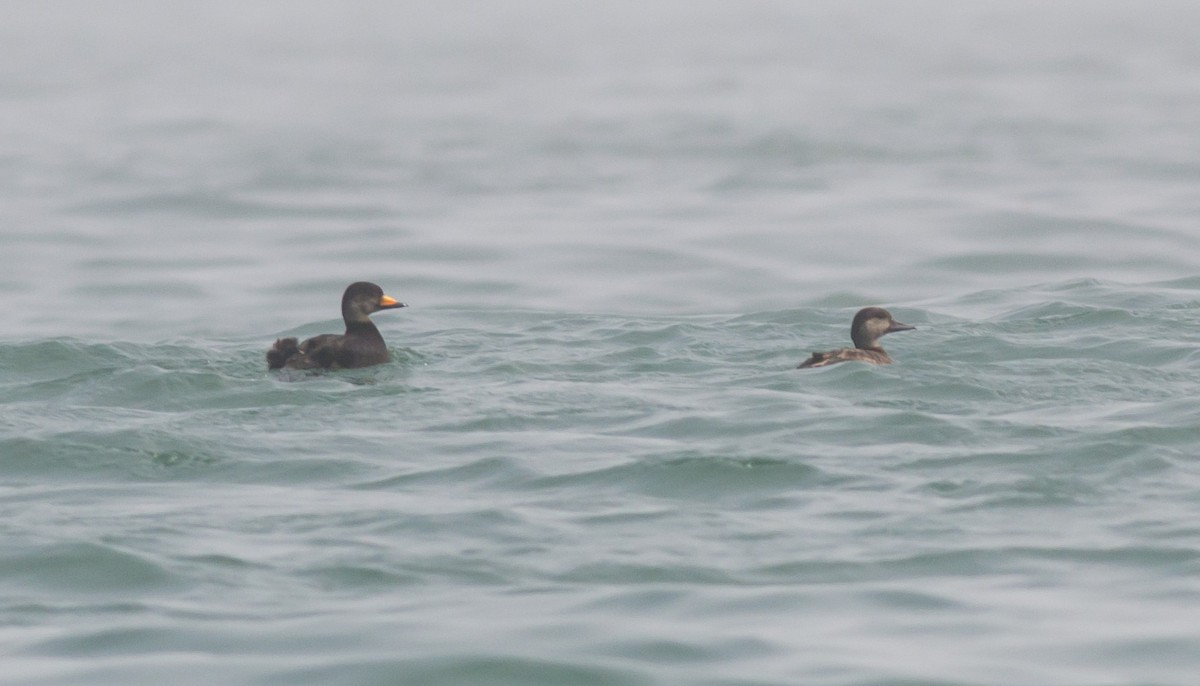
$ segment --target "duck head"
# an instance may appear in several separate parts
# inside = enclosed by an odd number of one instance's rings
[[[366,321],[370,314],[380,310],[406,307],[405,303],[400,302],[385,294],[380,286],[369,282],[356,282],[347,287],[344,293],[341,307],[344,320],[348,323]]]
[[[852,323],[851,337],[856,348],[863,349],[869,349],[878,348],[878,339],[884,335],[892,332],[914,330],[916,327],[897,322],[887,310],[877,307],[869,307],[861,310],[856,314]]]

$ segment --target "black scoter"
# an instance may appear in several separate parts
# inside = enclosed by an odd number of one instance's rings
[[[890,364],[892,360],[878,343],[880,337],[891,332],[914,330],[916,327],[896,322],[887,310],[876,307],[869,307],[861,310],[855,315],[851,329],[851,337],[855,347],[838,349],[827,352],[814,352],[811,357],[799,365],[798,368],[820,367],[851,360],[874,364]]]
[[[300,342],[295,337],[278,339],[266,355],[269,370],[285,368],[302,369],[347,369],[364,367],[389,362],[390,356],[384,340],[368,315],[380,310],[406,307],[406,305],[386,295],[377,284],[366,282],[356,282],[347,287],[343,296],[341,309],[346,328],[345,334],[322,334]]]

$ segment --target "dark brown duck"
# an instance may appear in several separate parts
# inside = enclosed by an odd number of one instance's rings
[[[383,337],[368,316],[379,310],[407,307],[406,305],[386,295],[378,285],[367,282],[356,282],[347,287],[343,296],[341,309],[346,328],[345,334],[323,334],[298,342],[297,338],[278,339],[266,355],[269,369],[274,370],[283,368],[302,369],[352,369],[389,362],[390,356]]]
[[[887,310],[876,307],[869,307],[861,310],[855,315],[851,329],[851,337],[855,347],[838,349],[827,352],[814,352],[810,358],[800,364],[798,368],[820,367],[845,361],[858,361],[873,364],[890,364],[892,360],[878,343],[879,338],[891,332],[914,330],[915,327],[897,322]]]

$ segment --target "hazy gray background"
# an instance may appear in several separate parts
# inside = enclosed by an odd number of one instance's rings
[[[27,332],[101,331],[117,315],[156,338],[178,330],[231,334],[281,326],[325,311],[317,296],[356,278],[374,278],[421,304],[607,311],[734,312],[815,302],[846,292],[845,300],[910,300],[1072,277],[1148,280],[1194,274],[1200,171],[1200,45],[1194,38],[1200,10],[1187,2],[809,2],[448,3],[108,3],[12,3],[0,24],[3,211],[5,319]],[[59,327],[44,306],[48,300],[90,303]],[[147,302],[144,288],[172,297]],[[303,296],[281,308],[281,295]]]

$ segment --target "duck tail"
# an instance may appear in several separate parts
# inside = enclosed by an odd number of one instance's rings
[[[283,368],[288,359],[299,353],[299,346],[297,338],[290,338],[277,339],[273,346],[266,354],[269,370],[274,370]]]

